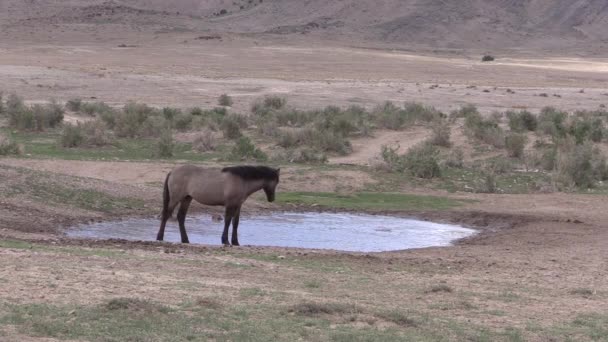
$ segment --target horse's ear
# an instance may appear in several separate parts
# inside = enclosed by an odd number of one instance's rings
[[[280,168],[277,168],[276,170],[277,174],[281,175],[280,174]]]

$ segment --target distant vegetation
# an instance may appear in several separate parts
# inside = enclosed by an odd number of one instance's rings
[[[524,110],[482,115],[474,105],[466,105],[446,115],[434,108],[413,102],[398,105],[389,101],[370,109],[357,106],[344,107],[328,106],[320,109],[302,110],[289,106],[286,97],[268,96],[255,100],[248,115],[228,111],[233,99],[223,94],[217,101],[222,107],[207,109],[196,107],[187,109],[170,107],[156,108],[142,103],[130,102],[119,108],[100,102],[87,102],[75,97],[64,104],[53,101],[43,104],[28,105],[16,94],[0,95],[0,119],[10,130],[0,135],[0,155],[17,155],[24,152],[36,155],[75,156],[123,156],[130,159],[151,158],[210,159],[233,161],[322,164],[327,162],[330,156],[347,155],[352,152],[351,139],[373,136],[378,129],[399,130],[420,126],[430,132],[427,140],[404,151],[395,145],[382,146],[372,169],[416,179],[432,179],[435,185],[450,190],[489,192],[545,191],[586,189],[602,186],[608,178],[608,168],[606,158],[600,147],[605,145],[608,114],[605,110],[568,112],[547,106],[537,113]],[[452,141],[453,130],[460,125],[467,140],[466,146]],[[69,122],[62,122],[66,112],[77,117]],[[53,143],[46,138],[36,142],[34,136],[45,136],[57,141]],[[188,132],[186,141],[180,136]]]

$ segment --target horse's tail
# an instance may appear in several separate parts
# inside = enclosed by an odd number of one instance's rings
[[[169,187],[168,183],[171,172],[169,172],[166,178],[164,183],[163,198],[163,203],[162,216],[168,218],[172,216],[172,211],[171,213],[169,209],[170,197]]]

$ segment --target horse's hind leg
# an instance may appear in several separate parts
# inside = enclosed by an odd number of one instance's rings
[[[240,216],[240,207],[236,210],[232,223],[232,245],[235,246],[239,246],[238,237],[238,228]]]
[[[161,215],[161,224],[159,230],[157,234],[157,240],[159,241],[163,241],[166,224],[169,219],[172,215],[174,209],[177,204],[178,203],[170,203],[167,208],[167,210],[163,209]]]
[[[237,207],[226,207],[225,212],[225,221],[224,230],[222,236],[222,244],[227,246],[229,245],[228,238],[228,233],[231,222],[236,213]]]
[[[181,237],[181,242],[184,243],[189,243],[189,240],[186,232],[185,225],[185,220],[188,209],[190,204],[192,200],[192,197],[188,196],[181,201],[180,207],[178,211],[177,218],[178,220]]]

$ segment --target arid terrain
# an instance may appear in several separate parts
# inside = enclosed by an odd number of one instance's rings
[[[441,1],[174,1],[138,0],[26,1],[0,0],[0,214],[0,341],[608,341],[608,204],[607,200],[608,105],[607,8],[603,1],[465,1],[454,6]],[[189,163],[212,167],[256,162],[282,167],[276,203],[270,203],[258,192],[243,207],[242,230],[248,217],[276,211],[344,211],[378,213],[461,225],[479,230],[478,234],[449,246],[379,253],[356,253],[257,246],[223,247],[207,246],[147,241],[69,239],[65,232],[76,224],[134,217],[157,217],[160,212],[163,179],[174,166]],[[61,120],[19,121],[55,109],[61,112]],[[438,169],[420,171],[414,164],[427,153]],[[144,116],[134,131],[127,124],[130,112]],[[223,210],[194,205],[190,213],[210,212],[221,215]],[[242,141],[251,144],[251,154],[236,154]],[[163,138],[168,132],[170,152],[162,156]],[[488,63],[480,60],[488,53],[497,59]],[[159,227],[149,227],[152,241]],[[224,93],[230,101],[217,104]],[[176,221],[166,229],[177,230]]]

